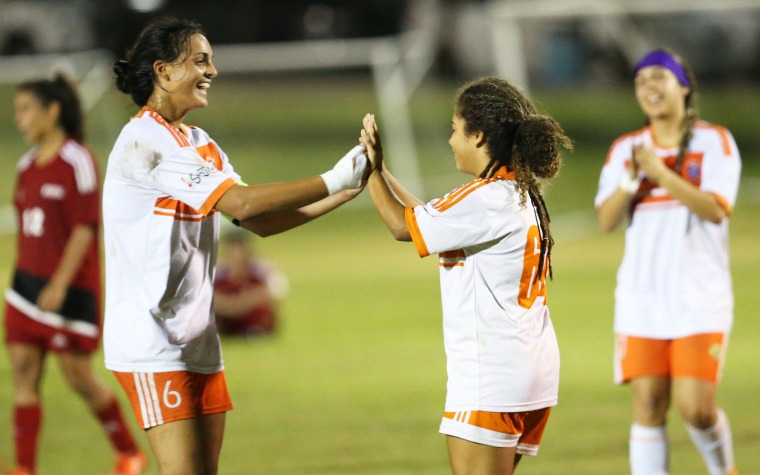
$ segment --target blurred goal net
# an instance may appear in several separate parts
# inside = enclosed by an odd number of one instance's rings
[[[410,110],[410,99],[432,66],[436,53],[437,33],[440,23],[440,0],[417,0],[409,2],[409,8],[415,19],[412,26],[395,36],[347,39],[310,40],[276,43],[214,44],[214,61],[217,68],[225,73],[253,73],[324,72],[366,68],[370,74],[378,102],[378,119],[386,137],[384,146],[389,157],[405,157],[392,165],[395,172],[411,192],[419,196],[424,194]],[[9,56],[0,56],[0,84],[11,84],[38,77],[48,77],[54,72],[63,72],[78,82],[84,109],[90,109],[113,84],[112,66],[114,59],[110,51],[94,50],[74,53]]]
[[[628,64],[632,64],[647,51],[660,46],[652,36],[640,28],[634,18],[647,18],[699,13],[710,15],[727,12],[760,12],[760,0],[561,0],[494,0],[490,2],[491,40],[493,47],[493,60],[497,73],[525,89],[530,89],[529,65],[530,61],[524,42],[526,31],[541,22],[556,22],[579,20],[591,20],[597,35],[603,37],[617,48]]]

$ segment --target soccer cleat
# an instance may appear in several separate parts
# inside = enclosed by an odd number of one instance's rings
[[[114,468],[111,473],[111,475],[140,475],[147,466],[148,462],[147,456],[143,451],[139,451],[129,454],[116,454],[116,463]]]

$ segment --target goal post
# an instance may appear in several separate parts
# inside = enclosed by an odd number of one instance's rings
[[[378,119],[384,131],[384,144],[389,163],[393,161],[394,172],[413,195],[424,196],[424,181],[421,176],[410,107],[411,97],[431,68],[436,55],[441,14],[441,0],[411,0],[408,7],[414,15],[414,22],[409,28],[394,36],[362,38],[310,40],[274,43],[228,44],[214,44],[215,64],[223,74],[275,72],[280,73],[312,71],[317,72],[366,68],[378,101]],[[62,71],[78,82],[84,109],[89,109],[97,102],[112,84],[113,55],[104,49],[74,53],[12,56],[0,56],[0,83],[15,83],[37,77],[46,77],[56,71]]]
[[[655,47],[630,18],[634,15],[644,16],[737,11],[760,11],[760,1],[756,0],[564,0],[491,0],[489,4],[491,23],[491,39],[493,46],[495,70],[502,76],[526,90],[530,89],[530,83],[526,53],[523,40],[523,29],[526,22],[547,21],[560,21],[593,18],[598,22],[599,31],[612,41],[630,64],[647,51]]]

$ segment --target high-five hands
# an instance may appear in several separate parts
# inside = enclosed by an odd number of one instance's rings
[[[377,125],[373,114],[366,114],[363,120],[363,128],[361,132],[360,142],[366,147],[367,154],[373,170],[382,170],[383,160],[383,154],[381,141]]]
[[[365,185],[367,170],[369,169],[367,157],[364,155],[365,147],[361,145],[357,145],[339,160],[334,167],[321,175],[324,182],[330,195],[346,190],[360,189]]]

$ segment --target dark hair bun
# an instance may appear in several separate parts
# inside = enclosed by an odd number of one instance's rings
[[[116,75],[116,84],[119,90],[124,93],[130,93],[129,82],[130,65],[127,61],[122,59],[115,62],[113,66],[113,70]]]

